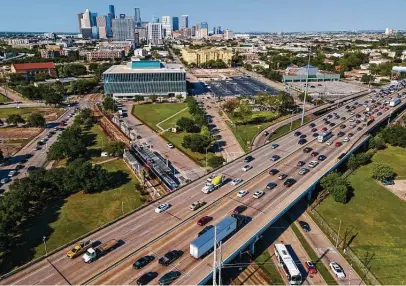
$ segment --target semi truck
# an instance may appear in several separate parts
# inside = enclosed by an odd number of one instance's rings
[[[210,181],[212,182],[207,182],[203,188],[202,187],[202,192],[206,193],[207,194],[212,192],[216,189],[222,186],[222,185],[224,181],[224,177],[221,175],[215,177]]]
[[[96,260],[107,253],[112,250],[117,246],[118,242],[117,240],[113,239],[109,241],[103,244],[102,244],[95,248],[89,248],[86,252],[82,257],[85,263],[90,263]]]
[[[396,99],[391,100],[389,104],[392,108],[393,107],[401,103],[401,99],[400,98],[396,98]]]
[[[216,225],[216,227],[213,227],[203,234],[190,243],[190,255],[196,259],[198,259],[202,257],[213,250],[214,246],[214,232],[216,228],[216,238],[217,242],[224,240],[226,238],[232,234],[237,231],[237,219],[231,216],[228,216]]]

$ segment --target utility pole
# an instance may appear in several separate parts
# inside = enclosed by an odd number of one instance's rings
[[[337,249],[339,242],[339,237],[341,226],[342,220],[340,219],[339,227],[336,240],[336,249]]]
[[[308,89],[309,73],[310,62],[311,54],[311,47],[309,47],[309,53],[307,69],[306,78],[306,85],[304,98],[302,111],[301,126],[304,124],[305,109],[306,99],[308,93]]]

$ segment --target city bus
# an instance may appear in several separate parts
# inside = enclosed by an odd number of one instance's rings
[[[285,245],[283,244],[275,244],[274,246],[275,254],[279,264],[283,269],[288,280],[290,285],[298,285],[302,283],[302,277],[300,272],[296,264],[289,253]]]
[[[323,143],[325,142],[333,136],[332,132],[329,130],[326,131],[322,133],[322,134],[318,136],[318,142]]]

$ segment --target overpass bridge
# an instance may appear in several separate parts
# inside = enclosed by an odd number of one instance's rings
[[[355,133],[350,142],[340,147],[328,146],[317,142],[316,138],[312,138],[309,125],[297,129],[307,135],[308,141],[305,145],[297,145],[298,138],[291,133],[275,141],[280,147],[274,150],[268,145],[257,149],[250,153],[255,159],[251,163],[253,167],[250,171],[244,172],[240,169],[246,164],[241,160],[237,160],[215,171],[216,174],[222,174],[228,178],[241,178],[244,182],[236,187],[228,183],[209,195],[200,192],[208,176],[203,177],[115,222],[77,239],[91,238],[103,242],[113,239],[122,240],[122,245],[94,263],[86,264],[79,258],[71,260],[66,257],[66,253],[72,246],[73,242],[63,246],[48,255],[2,277],[2,284],[133,284],[139,276],[148,271],[156,272],[159,276],[150,283],[157,284],[159,277],[172,270],[180,271],[183,275],[174,283],[183,284],[200,284],[210,279],[213,268],[213,256],[209,255],[199,261],[189,255],[189,245],[202,228],[195,223],[204,214],[213,217],[211,224],[215,224],[233,212],[234,208],[241,205],[246,207],[245,216],[250,218],[250,222],[223,244],[224,262],[229,262],[247,247],[253,247],[260,234],[298,201],[303,198],[310,195],[320,178],[338,166],[342,161],[336,160],[340,154],[346,152],[347,156],[361,144],[356,143],[371,129],[375,127],[397,111],[405,106],[406,101],[391,109],[385,110],[369,127],[357,132],[349,126],[341,130]],[[143,255],[154,255],[157,259],[170,250],[179,250],[185,253],[169,267],[161,266],[155,261],[140,271],[133,269],[132,263]],[[328,158],[304,176],[298,175],[297,161],[308,162],[315,159],[301,150],[305,147],[309,147]],[[297,182],[290,188],[283,186],[283,182],[267,174],[270,168],[275,168],[295,178]],[[253,191],[265,189],[270,180],[277,182],[278,186],[259,199],[252,198]],[[345,120],[333,120],[338,124],[332,129],[335,134],[340,130],[339,124],[349,124],[350,117],[343,107],[335,112],[349,117]],[[196,212],[189,210],[189,205],[197,200],[206,201],[207,205]],[[169,203],[172,207],[162,214],[154,213],[154,208],[161,202]],[[242,189],[248,190],[250,194],[243,198],[237,198],[236,193]],[[319,129],[324,125],[322,119],[318,118],[314,122]],[[272,155],[282,156],[280,161],[269,161]],[[360,113],[365,109],[359,106],[354,112]],[[364,101],[367,96],[359,99]],[[339,140],[335,136],[332,140]]]

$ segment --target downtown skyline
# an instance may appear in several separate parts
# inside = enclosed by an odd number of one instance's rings
[[[6,2],[1,6],[7,11],[13,12],[18,11],[20,15],[18,19],[14,18],[15,13],[6,13],[0,20],[0,31],[25,31],[40,32],[49,31],[78,33],[75,15],[87,8],[101,15],[108,13],[108,5],[116,5],[116,15],[123,14],[134,16],[134,7],[140,7],[142,21],[152,21],[153,16],[160,18],[165,15],[179,17],[184,14],[189,14],[189,25],[199,22],[207,22],[211,25],[227,27],[237,32],[299,32],[322,31],[383,30],[388,27],[394,28],[398,30],[406,30],[406,23],[403,19],[402,11],[406,10],[406,2],[399,0],[391,0],[391,6],[383,10],[379,0],[372,0],[367,3],[359,3],[355,1],[344,0],[339,3],[326,3],[320,0],[316,0],[311,3],[302,3],[298,0],[292,0],[289,7],[272,3],[275,1],[256,0],[249,3],[238,1],[225,0],[220,2],[212,0],[208,0],[206,4],[200,7],[185,0],[177,0],[178,5],[169,4],[163,1],[135,2],[130,4],[125,0],[107,1],[90,0],[85,2],[73,0],[68,3],[49,3],[45,0],[35,4],[36,8],[35,20],[32,16],[32,9],[20,9],[26,7],[33,6],[29,0],[22,0],[21,3]],[[258,18],[262,18],[261,25],[258,25]],[[22,18],[26,21],[16,21]],[[65,13],[59,13],[62,9]],[[306,20],[306,15],[310,16]]]

